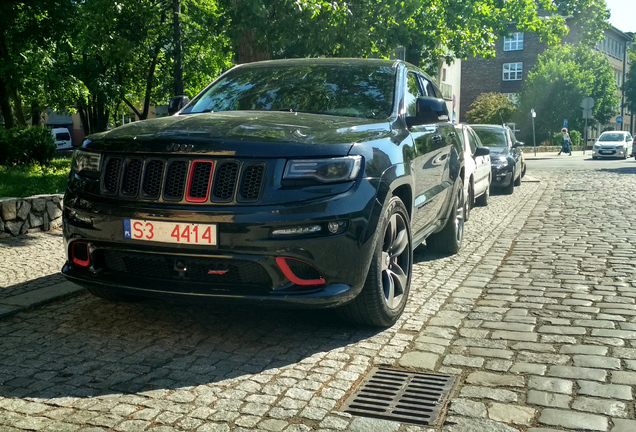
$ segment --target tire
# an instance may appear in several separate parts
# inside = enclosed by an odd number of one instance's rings
[[[514,169],[513,169],[511,181],[510,181],[509,185],[503,188],[504,193],[509,195],[513,194],[514,190],[515,178],[514,179],[515,174]]]
[[[369,270],[362,290],[355,299],[337,310],[340,316],[349,321],[364,325],[379,327],[388,327],[396,323],[404,310],[409,293],[413,259],[413,250],[409,215],[404,203],[397,197],[392,197],[384,209],[382,219],[378,225],[380,229],[376,237],[375,248]]]
[[[464,219],[466,222],[469,221],[470,213],[473,206],[474,200],[474,186],[472,180],[469,189],[467,198],[465,201],[464,215]]]
[[[592,159],[595,160],[598,158],[594,156],[593,155]],[[636,158],[635,157],[635,159],[636,159]]]
[[[527,169],[527,165],[524,160],[522,163],[522,169],[521,178],[525,177]]]
[[[520,174],[518,178],[514,179],[514,186],[520,186],[521,184],[523,173],[523,171],[522,170],[522,174]]]
[[[464,222],[464,215],[465,199],[460,178],[459,183],[459,187],[455,194],[452,204],[452,209],[445,226],[441,231],[430,236],[426,241],[428,247],[435,252],[452,254],[456,254],[460,250],[463,236]]]
[[[488,205],[489,198],[490,192],[490,187],[487,187],[485,191],[481,196],[477,197],[475,201],[476,205],[484,207]]]
[[[137,302],[146,300],[142,297],[130,294],[121,293],[119,292],[92,287],[86,287],[89,293],[95,296],[108,301],[115,302],[129,302],[127,303]]]

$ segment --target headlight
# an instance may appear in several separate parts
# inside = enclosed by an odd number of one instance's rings
[[[362,160],[362,156],[349,156],[347,157],[320,159],[312,159],[292,160],[288,161],[285,170],[283,177],[283,181],[299,182],[303,183],[307,182],[330,183],[345,182],[355,179],[360,169]]]
[[[624,149],[624,146],[620,145],[622,146],[616,146],[615,149],[620,150]]]
[[[90,176],[98,176],[101,162],[101,154],[97,153],[93,153],[81,150],[74,150],[72,158],[72,163],[71,165],[73,173]]]
[[[498,157],[500,158],[493,159],[492,162],[492,167],[499,169],[505,168],[509,163],[508,159],[505,157]]]

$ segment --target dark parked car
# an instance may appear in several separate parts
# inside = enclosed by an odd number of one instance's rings
[[[414,247],[427,239],[428,247],[451,254],[459,250],[463,233],[463,150],[438,89],[425,73],[402,61],[335,59],[297,59],[238,65],[218,78],[175,115],[130,124],[88,137],[74,155],[64,203],[64,237],[68,258],[62,273],[95,295],[110,300],[125,300],[150,295],[224,299],[309,307],[337,307],[343,317],[359,323],[381,326],[393,325],[405,308],[409,291]],[[171,106],[179,107],[184,98],[172,100]]]
[[[490,154],[492,170],[492,179],[491,186],[503,189],[505,193],[512,194],[515,186],[521,185],[521,179],[525,174],[526,168],[522,150],[519,147],[523,146],[523,143],[516,140],[515,135],[509,127],[505,125],[471,125],[472,128],[479,137],[482,144],[490,149]]]

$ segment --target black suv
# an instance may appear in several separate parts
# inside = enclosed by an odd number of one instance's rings
[[[88,137],[75,153],[64,201],[64,236],[68,260],[62,270],[68,279],[87,288],[92,294],[111,300],[125,300],[150,295],[249,300],[307,307],[337,307],[343,316],[355,322],[379,326],[393,325],[404,309],[409,292],[414,248],[426,239],[429,247],[451,254],[460,249],[463,232],[463,150],[437,86],[422,71],[402,61],[345,59],[296,59],[244,64],[227,71],[173,116],[132,123]]]

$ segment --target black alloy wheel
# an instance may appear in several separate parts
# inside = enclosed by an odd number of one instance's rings
[[[379,227],[381,228],[364,287],[358,296],[351,302],[338,309],[339,314],[346,319],[360,324],[383,327],[393,326],[401,315],[405,307],[410,287],[413,257],[409,215],[402,201],[397,197],[392,197],[386,207]]]
[[[512,171],[512,176],[510,182],[507,186],[503,188],[504,193],[509,195],[512,194],[513,194],[514,190],[515,176],[515,172],[514,167]]]

